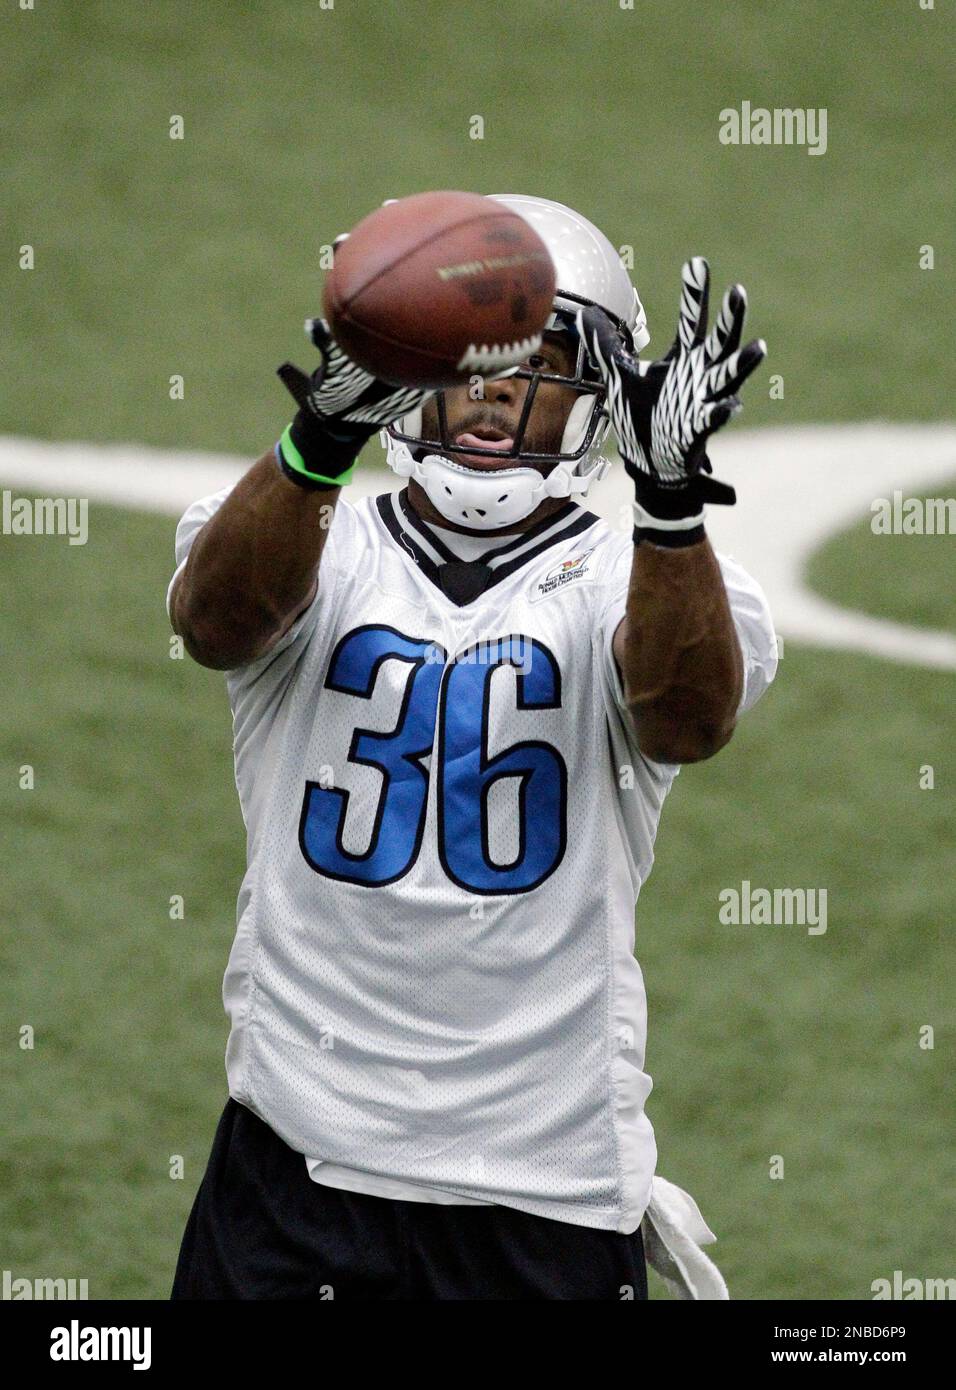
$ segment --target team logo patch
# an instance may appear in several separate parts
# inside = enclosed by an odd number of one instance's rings
[[[582,579],[590,573],[589,561],[593,551],[589,550],[564,560],[546,574],[544,578],[536,583],[532,597],[533,602]]]

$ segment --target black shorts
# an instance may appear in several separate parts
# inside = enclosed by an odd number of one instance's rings
[[[284,1299],[389,1300],[530,1299],[609,1300],[647,1299],[645,1259],[640,1229],[629,1235],[564,1223],[500,1206],[447,1205],[390,1199],[329,1188],[311,1180],[303,1156],[286,1145],[264,1122],[230,1097],[217,1129],[209,1163],[186,1227],[172,1291],[172,1299],[280,1300]]]

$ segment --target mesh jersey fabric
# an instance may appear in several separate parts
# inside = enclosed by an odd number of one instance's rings
[[[679,769],[643,758],[626,713],[610,640],[625,608],[632,541],[573,503],[538,535],[496,549],[494,583],[473,602],[458,607],[434,584],[406,509],[388,494],[336,505],[314,601],[267,656],[228,673],[237,786],[247,833],[247,869],[239,893],[237,931],[222,989],[231,1028],[227,1051],[228,1089],[335,1185],[501,1204],[563,1221],[630,1234],[647,1207],[656,1160],[653,1131],[644,1109],[652,1082],[644,1070],[646,1000],[634,946],[634,907],[651,867],[661,807]],[[741,709],[750,708],[773,678],[777,655],[766,599],[742,566],[719,556],[746,670]],[[197,533],[229,493],[227,489],[188,508],[176,533],[179,570]]]

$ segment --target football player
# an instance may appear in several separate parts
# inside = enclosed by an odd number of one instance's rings
[[[775,674],[775,638],[763,593],[738,564],[714,554],[705,531],[705,505],[734,502],[733,490],[710,476],[706,440],[739,409],[738,389],[765,355],[763,342],[741,343],[747,298],[735,285],[708,327],[708,264],[698,257],[684,265],[677,337],[662,359],[639,358],[649,339],[639,295],[606,236],[577,212],[543,198],[500,196],[541,234],[557,266],[557,295],[540,350],[508,375],[434,394],[386,386],[349,361],[320,320],[306,325],[322,359],[311,378],[288,363],[278,370],[299,406],[291,426],[235,486],[191,505],[179,524],[168,604],[173,625],[198,663],[225,671],[233,717],[236,782],[247,832],[248,863],[223,993],[231,1028],[226,1057],[229,1097],[180,1250],[174,1298],[646,1298],[642,1219],[653,1205],[656,1147],[645,1105],[645,992],[634,950],[635,901],[650,871],[661,806],[681,766],[716,754]],[[633,527],[617,532],[584,507],[588,487],[608,468],[598,451],[610,427],[634,489]],[[384,427],[388,462],[406,486],[354,502],[346,489],[364,442]]]

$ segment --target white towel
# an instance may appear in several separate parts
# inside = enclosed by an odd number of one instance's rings
[[[689,1194],[661,1177],[655,1177],[652,1183],[651,1198],[641,1224],[647,1262],[662,1278],[670,1291],[678,1298],[688,1300],[729,1300],[729,1293],[719,1270],[699,1246],[715,1242],[717,1238],[704,1221],[695,1201]]]

